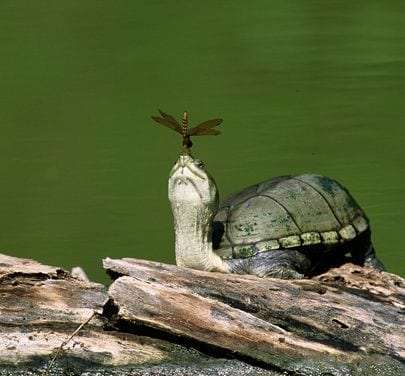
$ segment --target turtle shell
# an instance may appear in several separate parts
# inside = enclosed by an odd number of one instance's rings
[[[247,188],[238,193],[231,196],[222,203],[214,219],[213,234],[213,244],[215,250],[223,259],[252,257],[260,252],[282,249],[309,247],[316,245],[330,246],[354,239],[358,234],[367,230],[369,226],[368,220],[363,211],[345,188],[335,181],[327,177],[310,174],[277,177]]]

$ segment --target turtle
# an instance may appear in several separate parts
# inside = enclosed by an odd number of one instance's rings
[[[189,128],[188,112],[184,112],[181,124],[172,116],[159,110],[160,116],[151,116],[154,121],[171,129],[181,135],[183,149],[171,171],[168,184],[168,194],[173,214],[175,234],[175,252],[177,265],[201,270],[243,274],[253,274],[261,277],[300,278],[314,275],[334,266],[338,266],[350,259],[354,263],[384,270],[383,264],[377,257],[371,239],[371,232],[368,218],[346,188],[331,178],[314,174],[275,177],[248,187],[226,199],[220,205],[217,185],[202,161],[193,157],[191,153],[191,136],[216,135],[222,133],[216,128],[222,123],[222,119],[211,119]]]
[[[230,196],[220,203],[217,185],[201,160],[194,158],[189,150],[180,154],[171,171],[168,184],[168,194],[173,214],[175,234],[175,252],[177,265],[201,270],[253,275],[288,279],[310,277],[349,260],[359,265],[372,267],[378,270],[384,270],[383,264],[377,257],[371,239],[370,223],[364,212],[346,188],[331,178],[315,174],[308,174],[274,177],[246,188]]]

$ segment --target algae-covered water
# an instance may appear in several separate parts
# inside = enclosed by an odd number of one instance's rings
[[[405,1],[300,1],[103,1],[2,0],[0,4],[0,151],[0,251],[67,267],[79,264],[95,279],[106,280],[100,266],[102,257],[133,257],[174,262],[171,214],[167,199],[167,177],[180,149],[180,138],[174,133],[153,124],[149,117],[159,108],[178,115],[187,108],[193,123],[220,116],[224,119],[222,136],[195,139],[194,153],[205,161],[223,196],[271,176],[314,171],[332,177],[346,185],[371,218],[376,249],[390,271],[404,275],[405,173],[405,40]]]

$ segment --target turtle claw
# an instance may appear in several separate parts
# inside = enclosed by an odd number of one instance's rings
[[[280,267],[281,268],[274,268],[265,273],[260,273],[261,275],[257,274],[258,276],[263,277],[275,278],[284,279],[303,279],[305,278],[304,274],[302,274],[298,272],[293,269]]]
[[[366,267],[370,267],[378,271],[385,271],[385,268],[383,264],[377,257],[373,256],[370,256],[366,258],[363,265]]]

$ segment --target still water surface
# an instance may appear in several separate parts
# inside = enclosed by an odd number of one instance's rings
[[[308,172],[314,172],[333,177],[348,187],[370,217],[377,251],[391,272],[404,274],[405,174],[405,42],[405,1],[251,1],[218,2],[214,1],[80,1],[58,2],[47,0],[38,2],[5,0],[0,2],[0,124],[2,135],[0,142],[0,247],[2,252],[65,266],[82,265],[93,279],[108,281],[100,267],[102,257],[134,257],[174,262],[171,214],[167,199],[167,177],[179,150],[180,140],[175,134],[155,126],[149,118],[159,108],[178,115],[187,108],[193,121],[198,122],[214,117],[224,117],[222,136],[197,139],[193,153],[205,161],[223,196],[271,176]]]

